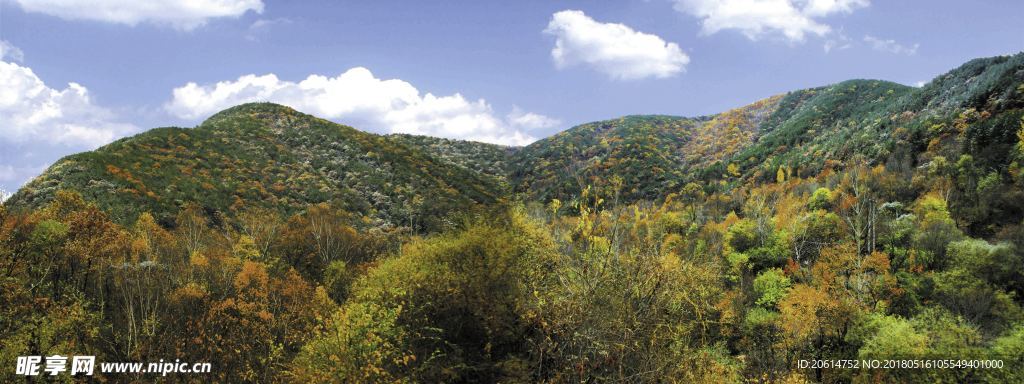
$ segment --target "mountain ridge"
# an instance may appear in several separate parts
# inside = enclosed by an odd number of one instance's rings
[[[190,200],[198,200],[209,210],[230,215],[244,201],[291,210],[310,203],[331,202],[357,213],[376,226],[413,226],[414,216],[446,218],[423,224],[423,230],[436,228],[467,207],[490,204],[515,196],[544,203],[553,199],[572,200],[588,185],[610,194],[614,188],[624,201],[659,200],[693,182],[707,193],[723,193],[740,184],[773,182],[780,171],[789,177],[809,176],[860,157],[876,164],[901,163],[915,168],[937,156],[955,157],[963,148],[994,144],[997,148],[976,157],[1003,169],[1024,102],[1024,53],[971,60],[917,89],[889,81],[857,79],[773,96],[709,116],[634,115],[577,125],[521,148],[412,135],[377,135],[269,103],[247,103],[217,112],[194,128],[162,127],[121,139],[96,150],[65,157],[13,195],[7,206],[41,207],[58,189],[74,189],[127,222],[143,211],[151,211],[170,226],[170,212]],[[972,124],[985,126],[985,132],[965,128]]]
[[[44,204],[60,189],[74,189],[112,213],[117,220],[130,221],[143,211],[151,211],[164,225],[172,222],[171,213],[184,203],[191,201],[223,213],[239,209],[243,201],[290,211],[312,203],[331,202],[367,217],[377,225],[399,225],[399,218],[414,215],[444,217],[444,213],[456,207],[495,203],[501,194],[496,182],[383,136],[364,132],[298,112],[290,108],[274,104],[248,103],[219,112],[194,128],[159,128],[119,140],[93,151],[80,153],[63,158],[12,196],[9,205],[35,207]],[[432,207],[415,202],[417,193],[436,197]]]

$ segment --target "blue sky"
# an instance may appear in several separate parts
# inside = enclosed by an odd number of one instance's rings
[[[783,92],[857,78],[885,79],[911,85],[926,81],[973,58],[1015,53],[1024,49],[1024,1],[719,0],[577,1],[361,1],[196,0],[190,8],[173,2],[108,0],[0,0],[0,188],[12,191],[60,157],[158,126],[193,126],[217,110],[245,101],[268,100],[290,105],[303,111],[374,132],[408,132],[520,145],[584,122],[634,114],[702,115],[715,113]]]

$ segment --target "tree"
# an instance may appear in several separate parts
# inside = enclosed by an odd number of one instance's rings
[[[927,267],[940,268],[946,264],[946,251],[948,243],[958,240],[963,236],[950,215],[945,200],[934,194],[927,194],[918,199],[914,206],[914,213],[917,219],[917,230],[913,236],[914,247],[922,251],[921,259],[918,263]]]
[[[1020,128],[1017,132],[1018,141],[1017,146],[1018,151],[1019,151],[1024,154],[1024,117],[1021,118]]]
[[[974,324],[978,324],[997,331],[1017,321],[1024,320],[1024,314],[1019,306],[1014,301],[1011,295],[987,282],[973,275],[966,268],[956,268],[936,273],[933,278],[934,286],[934,293],[936,300],[951,311]]]
[[[845,339],[859,313],[858,308],[850,303],[847,298],[833,294],[823,287],[815,287],[805,284],[795,284],[786,296],[778,303],[782,336],[777,348],[781,348],[788,358],[786,366],[793,367],[795,358],[808,358],[819,359],[836,358],[844,355]],[[832,376],[842,377],[845,372],[819,369],[814,370],[814,380],[818,382],[833,382],[841,380]]]
[[[565,233],[555,232],[560,251],[552,276],[557,278],[555,285],[538,291],[538,318],[544,332],[533,355],[542,370],[530,381],[640,381],[687,377],[698,382],[714,379],[697,375],[702,360],[693,358],[704,355],[700,348],[709,344],[719,326],[718,315],[722,292],[720,272],[715,263],[682,257],[674,240],[678,235],[666,230],[672,220],[665,220],[667,205],[653,209],[634,207],[597,208],[582,203],[574,224]],[[726,368],[730,363],[720,362],[713,366]]]
[[[129,239],[124,239],[130,243],[128,251],[121,254],[119,258],[110,260],[107,275],[114,290],[116,299],[112,304],[113,319],[111,329],[118,354],[125,359],[140,359],[146,356],[148,349],[152,348],[162,326],[160,316],[163,312],[167,293],[171,288],[173,277],[170,250],[171,239],[169,234],[157,226],[150,215],[144,214],[138,218]]]
[[[877,236],[878,210],[879,203],[872,186],[880,174],[884,172],[884,167],[880,166],[872,169],[867,167],[863,160],[859,160],[855,166],[845,172],[840,184],[837,188],[837,211],[851,231],[859,253],[868,254],[875,250]]]
[[[803,265],[808,265],[816,260],[822,248],[833,245],[840,241],[844,234],[842,228],[843,224],[841,220],[836,214],[819,209],[803,215],[792,224],[788,233],[794,260]]]
[[[198,337],[203,338],[211,354],[208,358],[215,359],[225,366],[232,367],[232,372],[220,372],[222,379],[234,378],[239,381],[250,382],[265,381],[271,367],[270,362],[278,356],[271,328],[275,319],[269,308],[270,291],[269,276],[263,265],[252,261],[246,261],[234,279],[232,295],[211,305],[202,321],[202,330]]]
[[[179,238],[189,256],[198,253],[202,249],[207,233],[207,221],[203,214],[202,209],[197,203],[186,203],[179,212],[176,219],[176,225]]]
[[[728,176],[737,177],[741,176],[740,175],[740,170],[738,166],[734,163],[729,163],[727,167],[727,172]]]
[[[529,352],[524,343],[534,326],[532,297],[540,291],[532,286],[545,280],[540,271],[550,267],[553,246],[550,239],[517,212],[488,220],[477,221],[459,233],[419,240],[404,246],[400,255],[386,260],[354,283],[347,302],[335,315],[327,330],[304,347],[293,369],[299,377],[328,378],[343,381],[398,381],[402,379],[427,382],[469,380],[497,381],[501,378],[517,376],[523,372],[513,369]]]
[[[324,271],[323,285],[326,287],[331,298],[338,302],[344,302],[348,296],[350,287],[355,277],[355,273],[351,269],[343,260],[335,260],[330,263]]]
[[[742,219],[731,226],[730,226],[726,235],[726,240],[732,250],[739,252],[744,252],[762,244],[761,237],[757,230],[756,224],[753,220],[747,219]]]
[[[397,323],[403,307],[383,307],[374,303],[356,303],[347,305],[335,314],[326,332],[306,344],[291,366],[291,372],[299,381],[312,382],[369,382],[392,383],[409,382],[409,365],[417,360],[409,349],[409,333]]]
[[[262,257],[269,257],[270,248],[278,241],[278,237],[283,227],[281,215],[277,210],[258,206],[252,206],[245,209],[238,215],[238,219],[242,233],[253,239],[257,250]]]
[[[827,210],[831,208],[832,200],[832,194],[829,189],[824,187],[820,187],[814,191],[808,201],[808,208],[812,210]]]
[[[927,351],[929,341],[927,335],[916,330],[910,321],[897,317],[876,315],[871,318],[868,326],[874,330],[866,340],[858,352],[858,358],[865,359],[911,359],[923,357]]]
[[[680,193],[683,202],[687,205],[691,222],[696,222],[698,217],[697,213],[699,208],[703,205],[706,196],[702,187],[695,183],[691,182],[685,185]]]
[[[44,292],[43,288],[57,282],[51,278],[53,269],[60,268],[62,254],[60,250],[68,232],[68,225],[52,219],[47,219],[38,223],[32,231],[29,239],[31,246],[36,252],[36,262],[32,264],[29,270],[30,290],[33,294]],[[52,296],[55,292],[50,291]]]
[[[754,279],[753,288],[756,295],[756,304],[769,308],[774,307],[782,298],[786,296],[791,285],[790,279],[784,275],[780,269],[774,268],[763,271]]]
[[[348,262],[352,261],[350,251],[353,247],[355,231],[345,224],[346,218],[344,213],[334,209],[324,202],[311,207],[306,214],[308,222],[308,232],[315,245],[316,253],[323,265],[327,265],[331,261],[340,259]]]
[[[1021,366],[1018,364],[1024,364],[1024,325],[1019,325],[1007,331],[1007,332],[992,342],[989,353],[991,358],[996,359],[1002,359],[1005,365]],[[1020,370],[986,370],[985,373],[988,379],[993,382],[1019,382],[1024,381],[1024,373]]]
[[[1021,293],[1024,286],[1022,282],[1024,278],[1024,261],[1014,248],[1013,244],[1007,243],[991,244],[984,240],[976,239],[967,239],[949,243],[947,250],[949,265],[955,268],[962,268],[974,276],[1005,290]]]

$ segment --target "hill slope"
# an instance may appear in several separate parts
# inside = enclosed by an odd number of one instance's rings
[[[983,161],[986,166],[1006,170],[1024,104],[1024,53],[1013,55],[973,60],[918,89],[878,80],[852,80],[829,86],[796,91],[764,99],[750,105],[708,117],[633,116],[581,125],[526,146],[512,156],[510,178],[515,190],[535,200],[570,199],[578,195],[581,185],[606,185],[621,177],[623,197],[628,201],[659,198],[676,191],[686,182],[696,182],[708,192],[723,191],[736,184],[774,182],[780,168],[789,176],[809,176],[857,158],[874,163],[915,167],[940,154],[952,160],[969,153]]]
[[[617,177],[622,184],[623,199],[630,201],[641,199],[656,199],[680,187],[696,171],[708,168],[751,144],[758,137],[761,124],[778,108],[781,97],[776,96],[710,117],[688,118],[668,116],[632,116],[581,125],[529,145],[513,155],[510,177],[516,190],[526,194],[528,198],[546,201],[553,198],[566,199],[578,195],[583,185],[604,185]]]
[[[209,211],[228,215],[248,204],[279,208],[286,212],[299,209],[311,203],[332,202],[364,216],[375,225],[407,225],[411,216],[424,218],[423,227],[436,227],[449,212],[496,201],[504,194],[496,178],[467,168],[474,165],[431,155],[423,143],[436,140],[375,135],[300,113],[283,106],[265,103],[240,105],[216,114],[194,129],[160,128],[114,142],[95,151],[69,156],[59,161],[13,196],[8,205],[38,207],[50,200],[56,190],[69,189],[78,191],[123,222],[131,222],[141,211],[150,211],[162,222],[171,223],[170,215],[186,202],[197,202]],[[465,149],[490,150],[500,154],[500,147],[481,146],[464,145]],[[458,157],[460,152],[452,151],[448,156]]]

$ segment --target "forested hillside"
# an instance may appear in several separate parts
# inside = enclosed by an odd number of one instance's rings
[[[507,383],[652,382],[721,383],[1024,382],[1024,54],[974,60],[917,89],[877,80],[856,80],[774,96],[737,109],[706,117],[634,116],[585,124],[519,149],[422,137],[372,135],[270,104],[247,104],[219,113],[195,129],[161,128],[62,160],[0,207],[0,363],[12,367],[20,355],[91,354],[104,361],[150,361],[170,357],[214,364],[211,375],[169,379],[220,382],[495,382]],[[865,359],[931,362],[932,368],[837,368],[800,362]],[[109,376],[110,381],[149,382],[157,376]]]
[[[758,139],[761,126],[779,107],[780,95],[710,117],[688,118],[665,116],[629,116],[618,119],[584,124],[529,145],[512,155],[510,177],[517,191],[526,193],[527,198],[545,201],[555,198],[564,199],[579,195],[585,185],[593,185],[601,188],[616,183],[629,186],[621,191],[625,201],[654,200],[664,197],[667,191],[676,190],[694,177],[697,172],[721,165],[723,160],[733,157],[739,151],[748,147]]]
[[[95,151],[69,156],[17,192],[7,204],[37,208],[50,201],[57,190],[75,190],[123,223],[133,222],[141,212],[150,212],[162,225],[171,226],[175,212],[188,202],[200,204],[210,217],[234,218],[243,206],[257,205],[291,215],[311,204],[328,202],[363,217],[373,226],[439,230],[448,214],[478,204],[492,204],[505,195],[497,176],[504,148],[475,143],[456,143],[441,139],[374,135],[307,115],[276,104],[244,104],[216,114],[194,129],[161,128],[115,142]]]
[[[462,167],[471,172],[477,172],[500,183],[504,181],[509,168],[509,158],[512,153],[516,152],[519,148],[470,141],[456,140],[426,136],[402,134],[395,134],[387,137],[392,141],[401,143]]]

